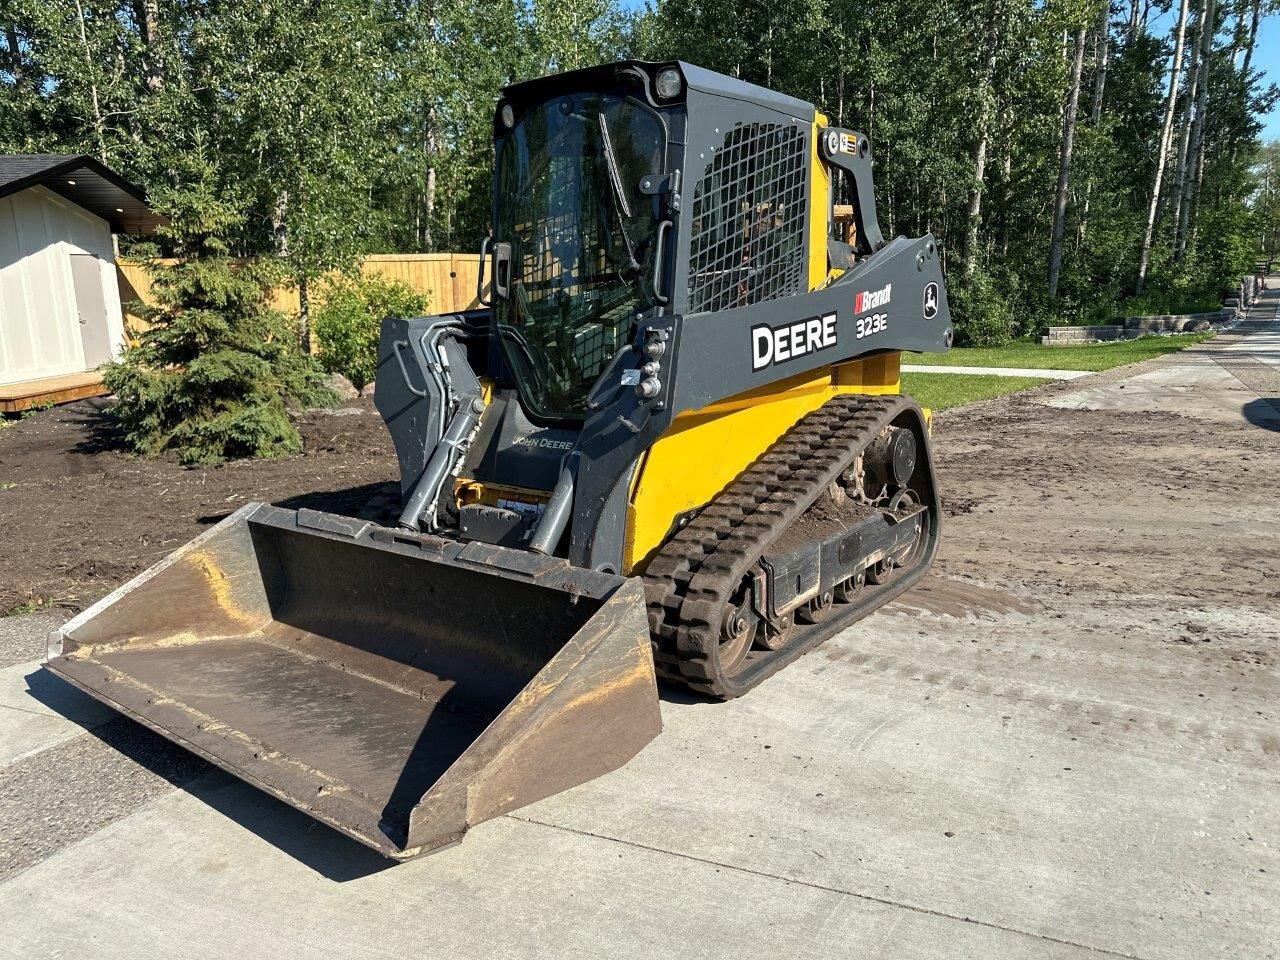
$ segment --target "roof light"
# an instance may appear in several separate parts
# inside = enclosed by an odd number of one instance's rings
[[[663,69],[658,73],[655,82],[655,90],[659,98],[669,100],[679,96],[682,88],[682,79],[679,71],[673,68]]]
[[[513,128],[515,123],[515,117],[513,108],[510,103],[505,103],[501,106],[500,113],[500,118],[502,126],[509,130]]]
[[[71,186],[75,186],[77,181],[73,180],[67,180],[67,184]]]
[[[125,212],[123,208],[116,207],[115,209],[117,213],[123,213]]]

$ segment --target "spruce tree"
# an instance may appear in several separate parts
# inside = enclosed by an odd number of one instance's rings
[[[191,189],[173,194],[166,204],[175,214],[163,233],[180,254],[176,265],[154,265],[153,303],[137,309],[148,327],[121,359],[105,368],[105,381],[118,398],[112,410],[131,449],[148,456],[172,454],[185,463],[205,463],[234,458],[283,456],[301,450],[301,437],[289,418],[289,408],[333,404],[338,397],[322,385],[322,373],[314,359],[298,350],[296,331],[287,316],[269,307],[269,292],[282,273],[272,261],[239,262],[230,257],[222,239],[240,225],[240,216],[208,188],[208,178],[199,177]]]

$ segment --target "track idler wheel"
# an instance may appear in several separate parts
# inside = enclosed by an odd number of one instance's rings
[[[796,611],[797,618],[803,623],[810,624],[820,623],[828,619],[834,606],[834,595],[833,591],[827,591],[805,604]]]
[[[890,487],[894,488],[906,486],[915,470],[917,459],[917,443],[914,434],[908,429],[891,427],[878,436],[868,447],[863,456],[863,468],[868,478],[876,488]]]
[[[766,650],[776,651],[781,649],[789,643],[794,632],[794,620],[790,617],[782,617],[779,625],[766,624],[760,634],[758,641],[759,646]]]
[[[833,592],[836,602],[844,604],[856,601],[858,595],[866,580],[865,572],[859,572],[836,585]]]
[[[748,581],[736,597],[737,602],[729,605],[726,610],[721,628],[721,638],[718,653],[721,663],[739,666],[751,649],[759,629],[759,619],[751,605],[751,589]]]

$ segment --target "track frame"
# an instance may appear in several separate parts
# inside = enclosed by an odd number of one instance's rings
[[[926,421],[920,406],[907,395],[875,396],[848,394],[834,398],[804,417],[670,539],[645,570],[644,583],[658,676],[722,700],[739,696],[835,634],[895,598],[919,580],[931,565],[940,536],[940,506]],[[862,585],[854,602],[840,603],[822,623],[793,623],[788,641],[777,649],[752,649],[738,669],[727,671],[718,656],[725,612],[745,576],[776,541],[889,425],[909,429],[915,434],[918,452],[916,468],[909,483],[925,508],[926,540],[912,567],[902,569],[886,583]]]

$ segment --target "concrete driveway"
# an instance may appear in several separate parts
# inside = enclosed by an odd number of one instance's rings
[[[40,670],[47,616],[0,619],[0,956],[16,958],[535,957],[1214,958],[1280,955],[1280,507],[1280,328],[1272,296],[1240,330],[1194,351],[942,415],[935,430],[949,512],[937,571],[896,605],[848,630],[738,702],[713,705],[668,692],[662,735],[623,770],[475,829],[459,847],[394,867],[372,853],[106,711]]]

